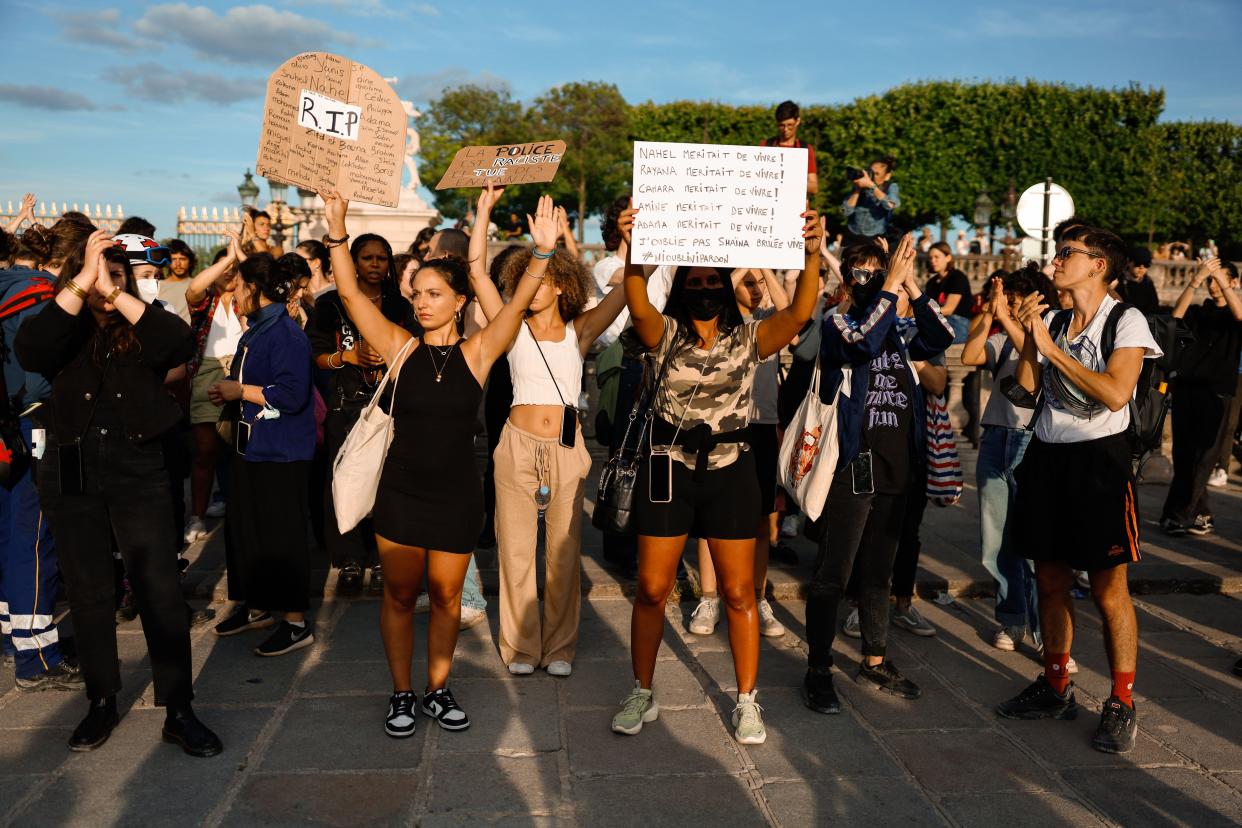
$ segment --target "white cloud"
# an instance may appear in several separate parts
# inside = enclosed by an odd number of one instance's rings
[[[66,39],[72,42],[90,45],[98,45],[125,52],[132,52],[146,48],[158,48],[158,43],[143,43],[123,28],[121,11],[114,9],[104,9],[96,12],[57,12],[53,14],[60,23]]]
[[[425,16],[437,17],[440,13],[436,7],[428,3],[401,4],[397,7],[388,6],[383,0],[285,0],[285,5],[295,7],[325,7],[363,17],[383,17],[408,19],[411,12]]]
[[[200,73],[186,70],[175,72],[153,63],[145,63],[126,67],[113,67],[104,71],[103,78],[120,85],[131,95],[142,99],[166,103],[177,103],[196,100],[219,104],[226,104],[260,96],[265,92],[265,81],[260,78],[233,79],[210,73]]]
[[[489,89],[505,90],[509,88],[507,81],[498,76],[486,71],[475,73],[456,67],[450,67],[431,74],[414,74],[402,76],[394,86],[401,98],[424,104],[436,99],[448,88],[467,85],[474,85]]]
[[[53,111],[87,111],[97,109],[96,104],[88,98],[78,93],[50,86],[0,83],[0,101],[6,101],[25,108]]]
[[[135,24],[134,30],[142,36],[186,45],[201,58],[272,67],[302,52],[326,49],[337,43],[349,44],[355,41],[352,35],[340,32],[326,23],[265,5],[236,6],[219,15],[208,7],[174,3],[151,6]]]

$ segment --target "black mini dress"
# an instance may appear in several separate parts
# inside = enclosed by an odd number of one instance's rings
[[[478,428],[478,415],[483,391],[461,352],[461,340],[447,352],[421,342],[401,367],[393,406],[394,436],[383,467],[372,518],[376,534],[397,544],[463,554],[472,553],[483,526],[483,486],[475,455],[474,439]],[[436,378],[437,365],[443,365],[438,382]]]

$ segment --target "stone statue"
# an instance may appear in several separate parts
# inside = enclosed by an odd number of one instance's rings
[[[423,114],[416,109],[412,102],[403,100],[401,103],[409,121],[407,128],[407,137],[404,162],[405,166],[409,173],[409,181],[402,190],[414,195],[421,185],[420,177],[417,168],[416,157],[422,148],[419,133],[415,126],[415,121]]]

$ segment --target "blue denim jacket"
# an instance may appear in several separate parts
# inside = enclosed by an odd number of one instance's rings
[[[930,359],[942,353],[952,344],[954,333],[934,300],[925,293],[911,303],[917,331],[908,343],[896,324],[897,295],[883,290],[872,305],[862,313],[835,314],[824,319],[822,330],[820,395],[824,403],[831,403],[843,379],[843,365],[852,367],[851,383],[839,399],[837,416],[839,449],[838,470],[844,469],[859,454],[864,420],[863,409],[870,382],[870,363],[881,351],[886,341],[895,345],[908,360],[921,361]],[[926,442],[926,417],[916,415],[911,432],[911,454],[919,457]],[[913,411],[924,412],[921,385],[915,381]]]
[[[892,212],[900,207],[899,187],[896,182],[890,181],[883,186],[886,196],[884,200],[877,199],[872,189],[860,193],[856,206],[850,206],[847,198],[843,205],[844,213],[847,219],[847,228],[851,234],[870,237],[885,235]]]

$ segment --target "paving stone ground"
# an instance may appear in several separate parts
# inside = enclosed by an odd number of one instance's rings
[[[1041,667],[1029,647],[1009,654],[991,648],[992,602],[972,588],[972,506],[928,511],[921,587],[928,594],[956,583],[953,603],[919,602],[939,635],[921,639],[893,629],[890,655],[925,692],[913,703],[876,694],[852,683],[858,642],[838,637],[842,716],[820,716],[804,708],[798,690],[806,664],[804,606],[797,591],[812,549],[799,542],[800,566],[776,569],[776,612],[790,632],[762,643],[759,690],[769,734],[766,745],[745,748],[733,742],[729,720],[735,688],[725,623],[705,638],[685,632],[692,597],[670,605],[655,684],[662,715],[636,738],[612,734],[608,722],[630,681],[628,646],[631,587],[600,564],[598,538],[588,536],[581,646],[572,678],[510,677],[497,656],[495,604],[487,624],[462,633],[452,687],[475,724],[465,733],[442,732],[420,718],[416,736],[399,742],[382,734],[389,680],[378,633],[378,599],[337,597],[330,577],[314,612],[317,644],[282,659],[259,659],[250,654],[259,633],[218,640],[207,626],[193,632],[199,715],[220,733],[227,749],[214,760],[194,760],[158,740],[162,712],[154,708],[140,624],[120,627],[123,721],[102,750],[70,755],[64,742],[85,709],[82,697],[65,693],[22,694],[13,688],[11,667],[0,670],[0,826],[233,825],[817,825],[830,823],[936,825],[1236,825],[1242,822],[1242,681],[1230,673],[1242,650],[1242,603],[1229,589],[1242,574],[1242,488],[1215,494],[1218,535],[1206,540],[1168,542],[1150,525],[1165,489],[1143,486],[1148,560],[1134,572],[1152,591],[1136,596],[1143,641],[1136,692],[1141,727],[1138,747],[1124,758],[1096,753],[1088,744],[1109,680],[1098,614],[1089,600],[1078,601],[1077,693],[1087,712],[1074,722],[1009,722],[994,717],[992,706],[1028,683]],[[215,591],[217,538],[197,549],[190,583],[203,606]],[[417,616],[418,652],[422,652],[427,616]],[[1148,566],[1168,568],[1169,579],[1141,575]],[[415,656],[416,684],[426,660]],[[485,584],[492,559],[483,554]]]

